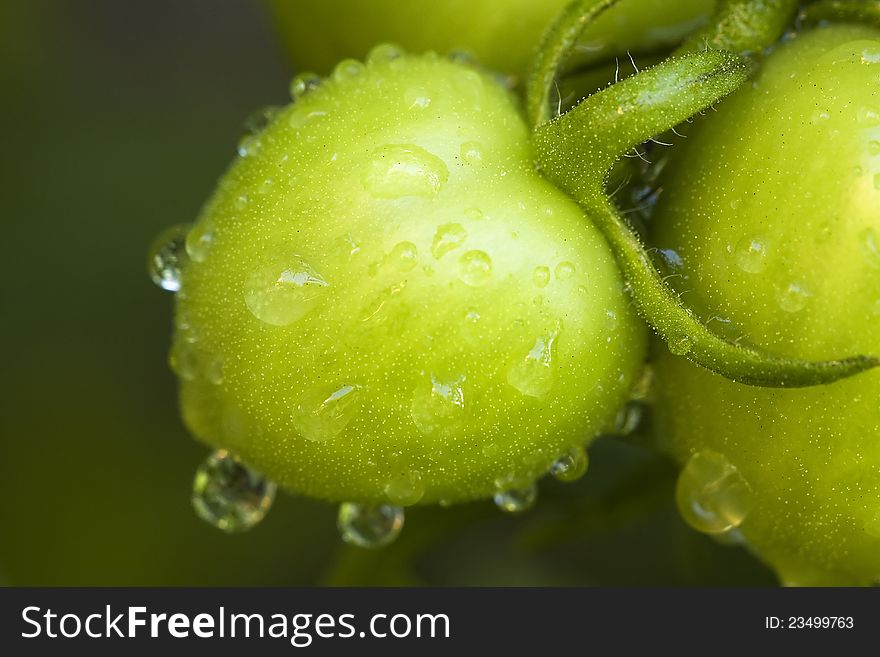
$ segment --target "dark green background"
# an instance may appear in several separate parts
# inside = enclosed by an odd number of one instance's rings
[[[373,552],[344,547],[336,537],[334,507],[281,494],[265,523],[247,535],[226,536],[196,519],[188,502],[192,473],[206,451],[187,436],[178,418],[175,381],[167,366],[172,298],[152,285],[145,274],[145,250],[164,226],[191,220],[233,154],[243,119],[257,107],[285,101],[289,77],[262,6],[245,0],[81,1],[20,0],[0,2],[0,183],[2,220],[0,446],[0,583],[8,585],[481,584],[730,585],[773,584],[771,575],[740,549],[723,547],[685,528],[673,509],[674,468],[635,439],[601,442],[591,451],[591,473],[578,485],[544,484],[537,509],[519,518],[501,516],[488,502],[459,508],[412,510],[400,540],[388,550]]]

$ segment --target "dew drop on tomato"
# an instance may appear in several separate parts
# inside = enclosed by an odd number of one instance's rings
[[[753,505],[753,491],[738,469],[721,454],[710,450],[703,450],[692,455],[680,474],[676,488],[676,500],[679,511],[686,522],[700,532],[712,534],[721,533],[740,526],[749,514]]]

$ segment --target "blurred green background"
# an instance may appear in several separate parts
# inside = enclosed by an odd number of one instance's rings
[[[521,517],[502,516],[489,502],[450,509],[412,509],[398,543],[374,553],[342,545],[337,536],[333,506],[280,494],[266,521],[247,535],[226,536],[195,518],[189,500],[193,472],[206,450],[188,437],[178,417],[175,381],[166,364],[171,328],[171,297],[151,284],[145,272],[145,251],[156,234],[167,225],[192,220],[233,154],[243,121],[255,108],[285,101],[289,76],[262,5],[250,0],[224,1],[17,0],[0,3],[0,118],[6,146],[0,165],[3,225],[0,428],[0,585],[298,585],[307,584],[774,585],[773,576],[740,548],[723,546],[684,527],[671,502],[675,471],[671,464],[648,449],[640,438],[599,441],[591,451],[591,471],[579,484],[544,483],[537,508]]]

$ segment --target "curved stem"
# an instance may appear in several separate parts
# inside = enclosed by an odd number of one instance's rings
[[[682,303],[677,294],[665,283],[636,235],[626,227],[619,214],[603,196],[600,189],[578,200],[608,240],[623,270],[624,276],[631,287],[637,308],[676,354],[685,356],[695,363],[739,383],[768,387],[803,387],[829,383],[864,371],[880,364],[875,358],[861,356],[835,361],[811,362],[781,358],[729,342],[712,333],[702,321]]]
[[[738,56],[719,51],[705,51],[667,60],[588,97],[567,113],[536,129],[533,137],[539,164],[546,175],[566,189],[600,182],[615,161],[638,145],[680,123],[732,92],[746,80],[748,69]]]
[[[719,49],[744,54],[757,53],[774,44],[793,21],[800,0],[721,0],[706,27],[692,34],[675,53],[680,54],[709,49]]]
[[[583,32],[597,17],[616,4],[620,0],[574,0],[564,10],[545,34],[536,55],[526,88],[527,102],[527,117],[531,126],[536,127],[551,119],[550,98],[556,77],[564,60],[569,56],[577,40]]]
[[[675,352],[706,368],[738,382],[769,387],[799,387],[828,383],[877,366],[880,361],[867,357],[815,363],[780,358],[731,343],[712,333],[664,282],[639,239],[629,228],[603,192],[603,178],[611,163],[628,149],[677,124],[735,90],[745,80],[746,68],[738,56],[718,51],[707,51],[672,59],[591,96],[566,114],[538,128],[533,137],[538,163],[545,176],[577,200],[609,242],[633,294],[638,310]]]
[[[864,0],[824,0],[810,5],[802,10],[801,21],[806,24],[813,24],[825,21],[849,21],[867,24],[880,27],[880,2]]]

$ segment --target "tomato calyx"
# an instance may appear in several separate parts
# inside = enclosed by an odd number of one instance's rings
[[[658,272],[641,240],[630,228],[603,190],[612,165],[634,148],[708,108],[738,88],[747,78],[751,68],[743,57],[772,45],[789,25],[797,9],[797,0],[726,0],[721,2],[709,26],[688,38],[673,57],[586,98],[565,114],[551,119],[548,106],[551,84],[582,30],[599,15],[616,4],[616,0],[577,0],[562,14],[545,39],[528,88],[528,115],[533,124],[537,164],[547,178],[574,198],[603,233],[615,253],[639,313],[669,345],[672,352],[736,382],[763,387],[804,387],[834,382],[880,365],[880,359],[866,355],[816,362],[777,357],[757,349],[735,344],[715,334],[686,306]]]

